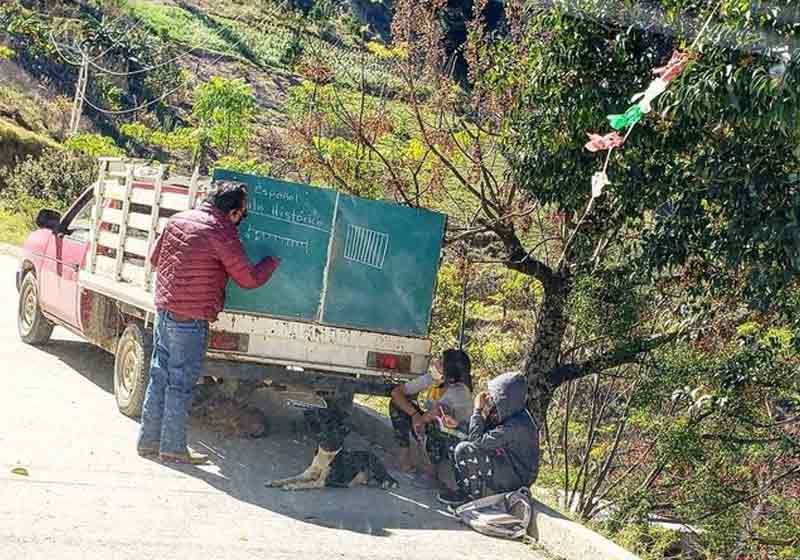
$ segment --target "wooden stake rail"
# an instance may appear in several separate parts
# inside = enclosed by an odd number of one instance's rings
[[[148,257],[159,233],[164,229],[169,215],[194,207],[199,197],[202,181],[197,170],[191,177],[188,186],[166,179],[166,166],[158,163],[153,164],[144,160],[116,158],[100,158],[98,179],[94,186],[94,204],[92,210],[92,228],[90,234],[90,250],[87,267],[89,273],[117,282],[127,283],[151,292],[153,284],[153,271]]]

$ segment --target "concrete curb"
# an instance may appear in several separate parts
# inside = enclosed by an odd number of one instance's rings
[[[566,560],[602,559],[607,560],[639,560],[639,557],[631,553],[590,529],[568,518],[538,501],[534,500],[533,514],[531,524],[528,530],[529,535],[549,552]]]
[[[528,533],[541,546],[554,556],[567,560],[584,560],[598,558],[606,560],[640,560],[637,556],[625,550],[609,540],[534,499],[533,501],[534,511]],[[388,418],[364,406],[355,404],[353,409],[352,420],[354,429],[370,441],[388,450],[393,448],[393,432]]]

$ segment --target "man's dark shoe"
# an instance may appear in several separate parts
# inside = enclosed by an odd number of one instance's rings
[[[140,457],[147,458],[152,458],[158,456],[159,452],[159,448],[158,445],[149,446],[147,445],[137,446],[137,452]]]
[[[203,454],[198,453],[188,449],[182,453],[169,453],[163,452],[159,453],[159,457],[162,462],[178,464],[195,465],[202,465],[208,463],[208,456]]]
[[[448,506],[457,507],[471,500],[468,496],[459,490],[457,491],[446,490],[439,493],[437,496],[438,501],[443,504]]]

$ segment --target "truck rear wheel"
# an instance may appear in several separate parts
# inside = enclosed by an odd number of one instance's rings
[[[29,272],[24,276],[20,288],[18,311],[18,331],[22,342],[33,345],[39,345],[49,342],[54,326],[43,314],[40,307],[36,277],[33,273]]]
[[[150,361],[152,354],[152,336],[136,323],[130,323],[125,329],[117,344],[114,367],[114,390],[118,408],[122,414],[131,417],[140,417],[149,378]]]

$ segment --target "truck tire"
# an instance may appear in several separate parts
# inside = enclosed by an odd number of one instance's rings
[[[42,313],[38,298],[38,289],[35,275],[31,271],[24,276],[20,287],[18,311],[18,332],[22,341],[31,345],[41,345],[49,342],[54,326]]]
[[[136,323],[129,323],[125,329],[117,344],[114,366],[114,392],[119,411],[124,415],[134,418],[141,416],[142,407],[149,378],[150,361],[152,356],[152,336]]]

